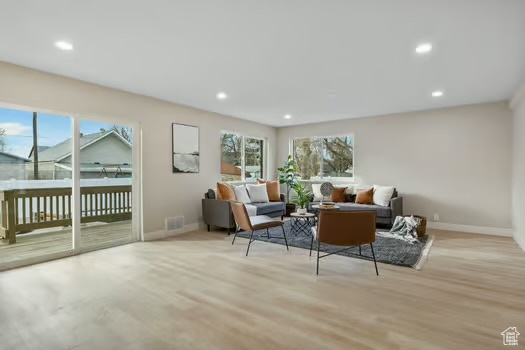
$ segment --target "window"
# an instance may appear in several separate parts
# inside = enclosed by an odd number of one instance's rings
[[[264,140],[258,138],[250,137],[226,131],[221,131],[221,175],[222,181],[245,181],[253,180],[264,177]]]
[[[353,178],[354,174],[353,165],[353,135],[347,135],[345,136],[311,137],[293,139],[292,144],[294,158],[297,164],[298,173],[303,180],[318,180],[328,178]]]

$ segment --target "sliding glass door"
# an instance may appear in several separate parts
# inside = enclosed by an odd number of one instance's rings
[[[139,236],[138,185],[132,168],[137,166],[138,152],[135,145],[133,126],[76,119],[69,117],[19,110],[0,108],[0,270],[82,252],[136,241]]]
[[[80,167],[80,193],[81,223],[80,246],[81,250],[123,244],[134,240],[132,224],[133,193],[132,189],[133,169],[133,128],[125,125],[106,124],[90,121],[80,121],[79,151]]]
[[[72,250],[72,233],[71,226],[72,208],[71,204],[72,184],[72,171],[70,158],[72,151],[72,119],[68,117],[9,109],[0,109],[0,265],[13,263],[22,260],[30,260],[36,257],[68,252]]]

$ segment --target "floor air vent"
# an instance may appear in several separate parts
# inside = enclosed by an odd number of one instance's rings
[[[167,231],[171,231],[183,228],[184,226],[184,216],[179,216],[175,217],[165,218],[165,230]]]

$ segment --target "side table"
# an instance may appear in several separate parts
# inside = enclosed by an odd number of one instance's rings
[[[291,233],[295,233],[296,236],[301,233],[305,233],[308,237],[312,234],[310,233],[311,228],[315,223],[315,214],[311,213],[300,214],[295,212],[290,214],[291,218]]]

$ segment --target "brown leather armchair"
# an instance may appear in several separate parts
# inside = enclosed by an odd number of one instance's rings
[[[370,244],[374,264],[377,276],[379,275],[372,242],[375,242],[376,226],[376,211],[370,211],[351,212],[333,211],[321,211],[319,215],[318,226],[312,228],[312,236],[310,252],[310,257],[312,252],[314,239],[317,241],[317,274],[319,274],[319,259],[358,246],[360,256],[361,254],[361,245],[366,244]],[[320,256],[320,243],[338,246],[343,246],[347,247],[336,252],[330,253]]]
[[[257,238],[253,236],[255,231],[266,230],[267,239],[273,238],[284,239],[287,250],[289,250],[283,221],[274,219],[268,216],[262,215],[254,216],[250,217],[247,212],[245,205],[241,202],[235,201],[231,201],[231,207],[234,218],[237,225],[237,229],[232,241],[233,246],[239,228],[247,231],[251,231],[249,242],[246,253],[247,257],[251,243]],[[283,233],[283,237],[271,237],[269,233],[269,228],[276,227],[280,226]]]

